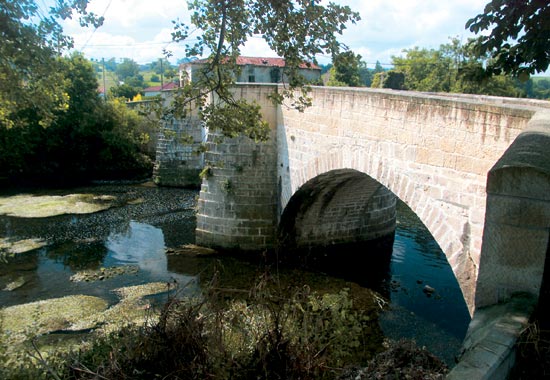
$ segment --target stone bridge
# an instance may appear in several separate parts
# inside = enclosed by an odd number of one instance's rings
[[[507,300],[518,292],[538,297],[543,277],[550,232],[550,106],[549,102],[479,96],[433,94],[386,90],[317,87],[312,89],[312,106],[301,113],[287,106],[275,106],[268,98],[274,85],[246,85],[236,86],[237,96],[258,102],[262,107],[264,117],[272,126],[272,138],[266,143],[256,143],[244,137],[229,139],[220,144],[213,143],[216,137],[210,134],[205,161],[209,169],[205,170],[198,203],[196,239],[198,244],[229,249],[260,250],[276,247],[278,237],[284,236],[298,246],[326,245],[372,239],[391,232],[395,227],[395,195],[415,212],[431,233],[445,254],[461,288],[470,312]]]

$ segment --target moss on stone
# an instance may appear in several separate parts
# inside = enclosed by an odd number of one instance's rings
[[[155,314],[150,312],[151,306],[143,297],[161,293],[171,290],[165,282],[155,282],[146,284],[115,289],[114,292],[121,298],[120,302],[110,307],[104,299],[97,297],[82,295],[76,295],[40,301],[8,307],[0,310],[0,341],[12,344],[20,344],[30,338],[53,332],[80,332],[94,329],[101,334],[117,330],[129,324],[139,324],[152,319]],[[64,334],[69,340],[72,334]]]
[[[123,300],[136,299],[151,295],[162,293],[171,290],[170,286],[165,282],[156,282],[152,283],[147,283],[147,284],[118,288],[113,291]]]
[[[19,276],[14,280],[8,283],[3,289],[5,291],[12,291],[17,289],[23,286],[26,282],[26,280],[24,276]]]
[[[176,248],[168,248],[166,251],[166,255],[170,255],[174,256],[183,255],[192,257],[199,256],[206,256],[216,254],[217,252],[216,250],[209,248],[192,244],[187,244]]]

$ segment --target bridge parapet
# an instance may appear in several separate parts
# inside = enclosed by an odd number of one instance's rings
[[[529,122],[528,126],[518,137],[489,172],[487,182],[487,207],[476,295],[476,308],[504,301],[517,292],[526,292],[538,298],[543,278],[546,258],[550,245],[550,111],[538,111]]]

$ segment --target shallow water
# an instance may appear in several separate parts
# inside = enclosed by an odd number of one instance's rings
[[[201,280],[207,280],[214,270],[214,266],[222,268],[231,287],[249,289],[261,269],[253,263],[232,258],[216,259],[166,255],[164,249],[194,242],[194,209],[197,191],[134,185],[136,186],[109,185],[90,188],[72,189],[71,193],[113,194],[124,205],[93,214],[81,215],[64,215],[46,218],[24,218],[0,216],[0,237],[21,239],[36,238],[45,240],[49,245],[32,252],[23,254],[6,264],[0,262],[0,306],[7,306],[72,294],[85,294],[99,296],[111,302],[117,302],[111,289],[157,281],[176,282],[183,286],[186,292],[199,292]],[[382,330],[390,338],[408,337],[425,346],[450,364],[458,351],[469,321],[469,315],[456,280],[442,252],[424,227],[407,207],[400,203],[398,207],[398,224],[390,263],[377,288],[391,300],[389,310],[383,313],[380,322]],[[129,274],[94,282],[71,282],[70,277],[78,270],[134,264],[141,270],[136,274]],[[289,269],[285,278],[298,278],[313,287],[330,288],[349,286],[345,281],[325,275]],[[11,282],[23,278],[25,284],[12,291],[2,290]],[[429,297],[421,290],[426,285],[433,287],[436,292]]]

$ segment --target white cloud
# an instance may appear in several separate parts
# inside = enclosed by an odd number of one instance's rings
[[[186,0],[166,0],[154,2],[147,0],[93,0],[89,3],[88,10],[105,17],[104,24],[95,31],[89,28],[81,28],[76,20],[70,20],[64,24],[65,32],[73,37],[75,41],[75,49],[82,52],[89,58],[131,58],[140,63],[148,63],[161,57],[164,47],[174,52],[172,62],[185,55],[184,46],[179,46],[172,42],[171,34],[173,27],[172,20],[179,18],[184,21],[189,21]]]
[[[366,48],[373,54],[361,56],[368,62],[374,62],[378,60],[382,62],[391,62],[391,55],[399,55],[403,49],[417,47],[436,48],[440,45],[448,42],[448,38],[454,36],[465,37],[471,35],[464,27],[467,20],[481,12],[488,0],[451,0],[447,1],[433,0],[395,0],[391,1],[377,0],[366,1],[356,0],[341,0],[340,4],[349,6],[360,13],[362,20],[356,25],[352,25],[344,34],[343,39],[353,51],[359,51]]]
[[[339,0],[339,4],[349,6],[360,13],[362,20],[355,25],[349,25],[340,40],[370,64],[374,64],[377,60],[383,63],[391,62],[391,55],[399,55],[403,49],[414,47],[436,48],[441,44],[448,43],[448,37],[455,36],[465,39],[471,35],[464,27],[467,20],[481,12],[488,0],[369,0]],[[179,18],[188,22],[189,16],[185,0],[165,0],[161,1],[139,0],[91,0],[89,9],[99,15],[105,14],[105,24],[96,31],[80,28],[75,20],[65,24],[65,31],[75,38],[75,49],[83,51],[88,58],[131,58],[140,63],[150,62],[159,58],[162,54],[162,49],[166,47],[174,53],[173,62],[185,55],[183,44],[171,43],[172,20]],[[242,50],[243,55],[256,56],[271,56],[275,55],[260,38],[251,38]],[[319,57],[319,62],[326,63],[330,62],[330,57]]]
[[[255,57],[253,56],[268,57],[277,57],[277,54],[271,50],[267,42],[260,37],[254,37],[249,39],[245,45],[241,50],[241,54],[244,56],[250,56]]]

